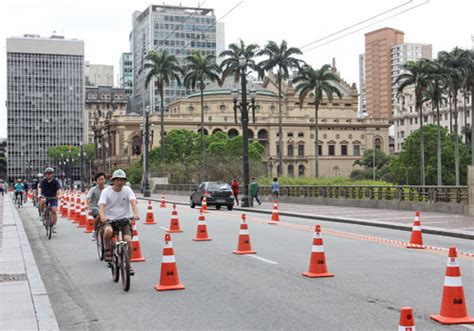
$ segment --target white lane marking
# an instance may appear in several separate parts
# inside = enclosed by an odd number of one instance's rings
[[[459,325],[468,329],[474,330],[474,325],[463,324]]]
[[[161,229],[165,231],[168,231],[168,228],[162,227],[158,227]]]
[[[248,254],[247,256],[260,260],[264,262],[266,262],[272,264],[278,264],[277,262],[266,259],[259,256],[255,255]]]

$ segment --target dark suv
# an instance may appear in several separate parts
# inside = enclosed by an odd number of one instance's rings
[[[206,201],[208,206],[214,206],[219,209],[223,206],[227,206],[228,210],[232,210],[234,203],[234,199],[231,188],[229,184],[224,182],[202,182],[199,186],[192,191],[190,197],[190,205],[193,209],[196,205],[200,206],[202,202],[204,195],[206,195]]]

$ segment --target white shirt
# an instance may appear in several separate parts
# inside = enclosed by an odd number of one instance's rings
[[[114,191],[112,187],[108,187],[103,189],[101,193],[98,205],[105,204],[105,215],[108,220],[113,220],[132,217],[130,202],[132,200],[136,200],[136,197],[134,193],[131,188],[127,186],[123,186],[121,191],[119,192]]]

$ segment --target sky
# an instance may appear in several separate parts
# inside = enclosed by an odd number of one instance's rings
[[[215,9],[216,18],[225,24],[226,45],[241,39],[248,43],[256,43],[263,47],[270,40],[278,41],[286,40],[290,46],[301,47],[375,16],[394,7],[401,6],[400,8],[347,30],[313,45],[318,48],[304,47],[302,59],[317,68],[335,58],[337,68],[344,80],[358,83],[358,55],[364,52],[364,34],[383,27],[392,27],[405,32],[405,42],[429,43],[433,45],[433,55],[442,50],[450,50],[455,47],[472,48],[471,36],[474,32],[474,22],[471,17],[474,10],[474,0],[367,0],[350,1],[346,0],[319,1],[303,0],[200,0],[201,6]],[[121,53],[129,51],[129,34],[131,30],[132,14],[135,10],[142,11],[152,3],[148,0],[80,0],[2,0],[0,6],[0,138],[7,137],[6,82],[6,38],[26,34],[38,34],[45,38],[55,33],[67,37],[85,40],[85,60],[95,64],[110,64],[115,66],[115,79],[118,72],[118,64]],[[168,5],[198,6],[199,1],[169,0],[164,3]],[[389,17],[416,5],[420,6],[393,17]],[[338,38],[334,42],[323,43]]]

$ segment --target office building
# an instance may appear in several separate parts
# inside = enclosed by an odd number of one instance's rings
[[[132,53],[122,53],[120,58],[119,69],[119,87],[124,89],[127,96],[131,96],[133,92],[133,60]]]
[[[91,64],[88,62],[86,62],[85,67],[86,86],[114,86],[114,69],[113,65],[95,64]]]

